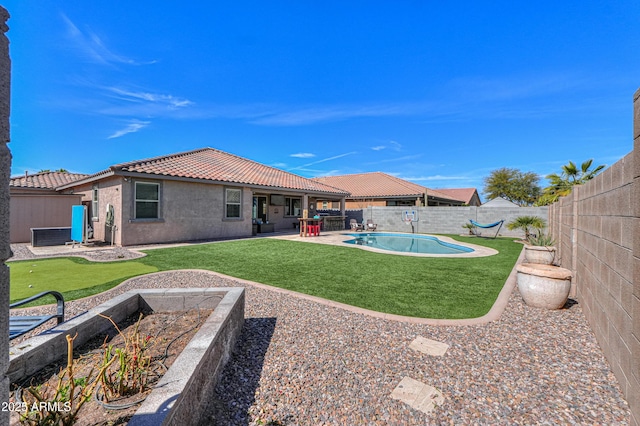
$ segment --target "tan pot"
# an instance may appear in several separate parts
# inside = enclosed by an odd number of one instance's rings
[[[541,264],[521,264],[516,267],[518,289],[526,304],[531,306],[548,309],[559,309],[563,307],[567,300],[571,287],[571,272],[567,269],[556,266]]]
[[[556,247],[550,246],[537,246],[525,245],[525,259],[527,263],[538,264],[545,264],[550,265],[554,262],[556,255]]]

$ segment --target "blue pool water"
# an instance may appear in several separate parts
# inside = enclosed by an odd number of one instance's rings
[[[350,244],[362,245],[374,248],[398,252],[403,252],[429,254],[456,254],[473,252],[474,250],[470,248],[441,241],[437,238],[432,236],[412,234],[378,233],[353,233],[346,234],[355,238],[343,242]]]

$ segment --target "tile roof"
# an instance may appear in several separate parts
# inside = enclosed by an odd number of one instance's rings
[[[351,198],[364,198],[407,197],[418,197],[423,196],[426,191],[430,196],[446,199],[451,199],[458,200],[440,191],[431,189],[381,172],[366,173],[336,176],[319,177],[313,179],[322,182],[343,189],[351,193]]]
[[[196,150],[118,164],[110,167],[112,172],[144,174],[221,182],[238,183],[254,186],[258,186],[337,194],[342,196],[348,195],[344,190],[306,178],[213,148],[204,148]],[[109,171],[104,171],[93,176],[100,176]]]
[[[87,177],[90,175],[64,172],[40,172],[32,175],[27,174],[20,176],[10,177],[9,188],[32,189],[41,189],[54,190],[58,187]]]
[[[451,188],[449,189],[438,189],[437,191],[441,192],[441,193],[445,194],[451,198],[459,200],[464,202],[469,205],[473,197],[477,192],[476,188]]]
[[[426,188],[381,172],[368,173],[334,176],[320,177],[313,179],[320,182],[342,189],[351,193],[351,198],[376,197],[413,196],[419,196],[424,194]]]

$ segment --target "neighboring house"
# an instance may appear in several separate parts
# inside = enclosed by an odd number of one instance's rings
[[[450,188],[446,189],[436,189],[441,193],[446,195],[454,199],[463,201],[465,205],[472,206],[479,206],[482,204],[478,193],[476,188]]]
[[[60,194],[55,188],[86,177],[89,175],[61,172],[40,172],[40,173],[11,177],[9,182],[10,204],[10,243],[21,243],[31,241],[31,228],[71,227],[71,206],[81,203],[81,194]]]
[[[57,192],[82,194],[82,202],[88,204],[88,215],[93,225],[94,238],[124,246],[154,243],[251,236],[256,222],[270,223],[261,230],[293,229],[306,209],[311,217],[315,212],[317,198],[343,205],[348,192],[328,185],[271,167],[212,148],[204,148],[191,151],[114,165],[103,171],[57,187]]]
[[[482,207],[493,207],[498,208],[513,207],[517,208],[521,207],[519,205],[501,197],[497,197],[495,198],[490,200],[482,205]]]
[[[435,206],[458,206],[466,203],[439,190],[435,190],[380,172],[367,173],[314,178],[313,180],[341,189],[351,194],[346,201],[346,209],[360,209],[372,206],[418,206],[422,205]],[[321,208],[326,209],[336,208],[329,200],[321,200]]]

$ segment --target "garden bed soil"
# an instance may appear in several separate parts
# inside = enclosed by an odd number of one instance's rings
[[[140,401],[153,390],[154,386],[179,355],[213,310],[203,310],[193,309],[185,312],[146,312],[140,322],[139,331],[141,336],[151,336],[150,344],[146,352],[153,360],[161,360],[161,365],[156,361],[152,363],[153,374],[149,374],[148,389],[141,394],[134,395],[109,403],[125,405],[130,402]],[[102,362],[104,352],[105,342],[116,347],[124,347],[123,337],[114,327],[112,331],[97,336],[78,348],[74,348],[74,377],[78,378],[87,376],[93,367],[95,375]],[[80,410],[75,425],[82,426],[94,425],[109,426],[126,424],[139,407],[139,403],[125,409],[116,410],[104,408],[93,396]],[[12,383],[10,402],[17,410],[12,410],[11,425],[19,425],[19,412],[23,406],[16,397],[21,387],[35,386],[46,383],[55,389],[60,371],[66,368],[66,356],[63,360],[46,366],[35,375],[19,383]],[[118,325],[123,335],[130,336],[141,314],[139,312],[132,315]]]

